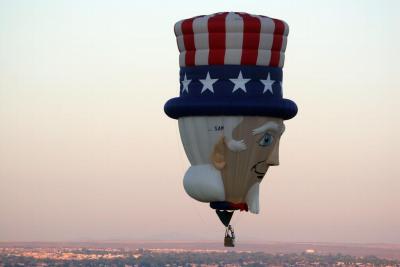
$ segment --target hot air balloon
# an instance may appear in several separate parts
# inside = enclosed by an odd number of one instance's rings
[[[267,17],[238,12],[223,12],[181,20],[176,23],[174,28],[179,51],[180,75],[180,96],[170,99],[164,106],[165,113],[170,117],[178,120],[179,131],[184,149],[191,165],[184,175],[183,183],[186,193],[195,200],[208,203],[216,212],[221,221],[226,226],[225,246],[234,246],[234,234],[230,222],[234,211],[238,210],[259,213],[259,186],[268,168],[279,164],[279,144],[281,136],[285,129],[284,121],[293,118],[297,112],[297,106],[293,101],[283,98],[282,89],[282,71],[289,28],[284,21]]]

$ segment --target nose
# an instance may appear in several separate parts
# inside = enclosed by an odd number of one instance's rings
[[[279,142],[277,142],[273,148],[270,155],[267,160],[267,164],[270,166],[278,166],[279,164]]]

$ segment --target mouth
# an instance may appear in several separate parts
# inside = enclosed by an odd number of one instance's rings
[[[268,168],[267,163],[266,165],[266,160],[263,160],[258,162],[252,166],[251,171],[254,172],[258,179],[263,179]],[[265,171],[262,170],[266,169],[265,170]]]

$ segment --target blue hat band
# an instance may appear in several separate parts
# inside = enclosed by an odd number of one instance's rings
[[[205,66],[185,67],[181,67],[180,72],[180,97],[184,98],[189,97],[193,97],[205,99],[217,99],[223,97],[235,98],[236,97],[254,97],[254,96],[266,98],[282,98],[282,68],[272,67],[248,65],[203,65]]]
[[[165,104],[164,109],[167,115],[176,119],[187,116],[218,116],[222,115],[233,116],[268,116],[289,119],[295,116],[297,112],[297,106],[293,101],[283,98],[282,93],[282,68],[273,67],[246,65],[203,65],[205,66],[182,67],[180,70],[180,96],[176,98],[171,99]]]

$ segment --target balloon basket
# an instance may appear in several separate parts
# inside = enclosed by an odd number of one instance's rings
[[[226,228],[224,239],[224,246],[227,247],[235,247],[235,236],[233,228],[231,225],[228,225]]]
[[[235,238],[229,237],[225,237],[224,240],[224,246],[227,247],[235,247]]]

